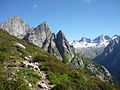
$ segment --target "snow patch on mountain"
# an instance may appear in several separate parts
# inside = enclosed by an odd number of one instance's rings
[[[98,48],[96,47],[101,47],[105,46],[106,47],[109,43],[111,39],[109,36],[105,35],[102,35],[92,40],[89,39],[84,37],[80,40],[74,40],[69,42],[70,44],[71,45],[75,48],[83,48],[94,47]]]

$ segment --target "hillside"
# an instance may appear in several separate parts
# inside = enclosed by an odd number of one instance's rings
[[[90,76],[82,72],[84,71],[77,68],[74,68],[65,64],[56,58],[52,56],[51,55],[40,48],[30,43],[23,40],[18,39],[15,37],[10,35],[6,32],[2,30],[0,30],[0,89],[3,90],[29,90],[31,89],[36,90],[41,89],[39,90],[45,89],[47,90],[52,88],[55,90],[67,89],[78,90],[82,90],[89,89],[93,90],[114,89],[119,89],[120,87],[116,85],[106,82],[104,82],[97,78],[93,76]],[[42,85],[41,83],[42,81]]]

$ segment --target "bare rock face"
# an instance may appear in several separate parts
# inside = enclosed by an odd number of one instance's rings
[[[43,45],[46,39],[51,36],[52,33],[51,33],[50,29],[47,24],[46,22],[42,22],[42,23],[32,30],[33,31],[29,33],[27,37],[28,41],[40,47],[43,47]]]
[[[12,35],[17,37],[21,39],[23,39],[27,32],[28,32],[29,28],[29,26],[25,23],[21,17],[17,16],[14,16],[6,20],[0,24],[0,29],[1,27],[4,31],[5,30]]]
[[[52,54],[51,55],[55,56],[56,57],[61,60],[62,60],[62,57],[56,45],[55,36],[55,35],[56,34],[52,33],[51,37],[50,37],[45,40],[43,48],[48,52]]]
[[[59,51],[62,57],[64,57],[66,55],[69,60],[69,63],[71,61],[74,56],[73,50],[72,49],[69,43],[65,37],[62,31],[61,30],[57,33],[56,38],[56,44]]]
[[[24,38],[26,40],[42,48],[46,51],[50,53],[52,55],[56,57],[61,60],[62,60],[62,58],[57,47],[56,46],[55,38],[55,34],[51,32],[49,27],[47,23],[46,22],[42,22],[41,24],[34,28],[28,33],[26,35]]]

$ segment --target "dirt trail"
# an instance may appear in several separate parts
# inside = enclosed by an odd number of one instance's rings
[[[37,62],[35,62],[23,61],[23,64],[27,65],[26,66],[34,69],[38,75],[42,76],[42,78],[37,82],[35,86],[32,90],[49,90],[54,86],[52,85],[51,85],[46,73],[45,72],[45,71],[40,70],[39,65]]]

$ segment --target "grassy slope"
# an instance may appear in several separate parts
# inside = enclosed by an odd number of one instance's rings
[[[36,61],[41,65],[41,69],[45,71],[48,75],[49,80],[50,78],[51,83],[55,85],[56,86],[52,89],[59,90],[71,90],[69,89],[76,90],[83,90],[87,89],[92,90],[117,90],[115,89],[119,90],[120,87],[119,86],[104,82],[95,77],[92,77],[86,74],[82,73],[82,71],[67,65],[63,63],[59,60],[49,54],[38,47],[32,44],[25,41],[21,40],[18,39],[13,36],[9,35],[9,34],[2,30],[0,30],[0,90],[17,90],[15,89],[22,90],[28,90],[30,89],[25,81],[26,80],[30,82],[33,86],[41,77],[38,76],[35,71],[31,70],[28,68],[22,67],[22,69],[19,65],[19,62],[23,61],[25,56],[31,55],[34,59]],[[16,43],[18,42],[25,46],[27,48],[25,49],[19,48],[15,46],[15,42]],[[14,80],[8,80],[10,77],[16,79]],[[26,78],[23,77],[26,76]],[[19,69],[19,73],[18,71]]]

